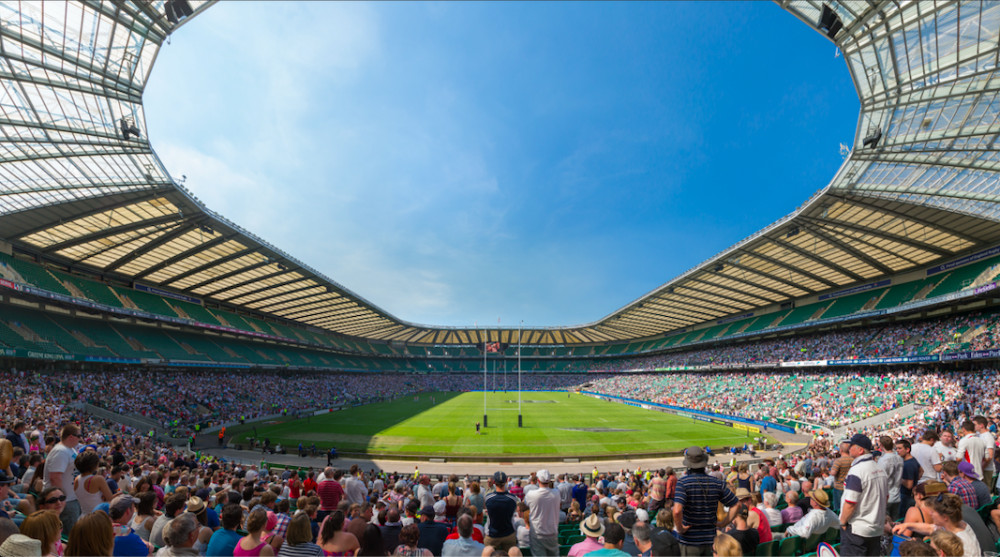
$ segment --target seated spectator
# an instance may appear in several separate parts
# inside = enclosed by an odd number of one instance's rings
[[[41,542],[41,551],[43,556],[58,556],[62,554],[62,544],[60,539],[62,526],[59,516],[52,511],[44,510],[35,512],[27,517],[21,525],[20,532],[25,535]]]
[[[785,536],[796,536],[807,538],[812,535],[825,532],[831,528],[840,528],[839,517],[830,510],[829,498],[825,491],[820,488],[810,493],[810,498],[811,509],[806,515],[786,529]]]
[[[111,520],[105,512],[94,512],[81,516],[72,529],[64,552],[64,557],[90,557],[95,556],[112,557],[114,549],[114,533]]]
[[[785,495],[785,501],[787,502],[788,506],[780,511],[782,520],[781,524],[791,524],[801,519],[803,514],[802,509],[797,506],[798,494],[792,491],[788,491]]]
[[[724,533],[720,533],[716,535],[713,545],[713,554],[719,557],[743,557],[742,545],[733,537]]]
[[[360,547],[360,543],[355,535],[348,532],[343,531],[345,516],[343,512],[339,510],[335,510],[324,519],[320,529],[319,545],[327,555],[351,555]]]
[[[474,555],[481,554],[485,546],[481,543],[472,539],[473,529],[473,522],[472,517],[467,514],[464,514],[458,518],[456,526],[459,534],[459,538],[454,540],[446,540],[442,547],[442,557],[460,557],[466,555]],[[449,484],[449,491],[454,492],[451,488],[454,484]]]
[[[242,536],[235,530],[240,526],[243,516],[241,506],[230,503],[223,506],[220,518],[222,528],[214,533],[210,539],[205,551],[206,557],[231,557]],[[296,516],[305,516],[305,522],[309,523],[309,516],[304,513]],[[310,529],[309,541],[315,540]]]
[[[392,555],[395,557],[434,557],[430,550],[418,547],[420,532],[417,524],[409,524],[401,529],[399,536],[400,545],[396,547]]]
[[[592,557],[629,557],[630,554],[621,550],[625,539],[625,531],[623,527],[616,523],[611,523],[606,526],[603,541],[602,549],[593,551],[587,554]]]
[[[161,549],[156,553],[156,557],[179,557],[183,556],[194,557],[201,555],[193,546],[198,542],[199,531],[201,527],[193,513],[185,512],[168,522],[164,529],[164,536],[167,546]]]
[[[267,514],[265,510],[261,509],[255,509],[249,513],[246,522],[247,535],[241,538],[234,548],[233,557],[274,557],[274,548],[261,538],[267,519]]]
[[[904,523],[896,525],[893,529],[893,533],[899,534],[906,530],[920,533],[926,536],[934,533],[937,529],[942,528],[954,534],[961,540],[965,557],[975,557],[981,555],[981,549],[975,533],[969,524],[962,520],[962,501],[960,497],[952,493],[946,493],[933,499],[931,505],[934,524],[930,525],[918,523]]]
[[[277,555],[279,557],[323,557],[324,554],[322,548],[317,544],[313,542],[311,527],[308,515],[301,513],[294,516],[291,520],[287,528],[285,542],[282,546]]]
[[[593,551],[603,548],[603,544],[599,541],[605,531],[605,527],[597,514],[592,514],[580,523],[580,533],[585,536],[585,539],[573,545],[568,552],[568,557],[581,557]]]

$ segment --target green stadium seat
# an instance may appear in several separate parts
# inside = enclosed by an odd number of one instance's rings
[[[777,556],[782,557],[794,557],[802,553],[801,549],[803,540],[800,536],[791,536],[782,539],[780,542],[779,548]]]
[[[781,540],[772,540],[772,541],[761,543],[758,545],[755,553],[756,557],[772,557],[776,556],[778,551]]]

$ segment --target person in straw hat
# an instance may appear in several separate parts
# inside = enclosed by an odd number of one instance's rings
[[[839,518],[830,508],[830,502],[829,497],[823,489],[814,489],[809,495],[811,509],[802,518],[787,528],[785,536],[799,536],[806,539],[811,535],[825,532],[831,528],[839,528]]]
[[[603,548],[603,544],[598,540],[605,533],[605,527],[598,514],[592,514],[580,523],[580,531],[586,538],[572,546],[568,553],[568,557],[581,557],[589,552],[596,551]]]

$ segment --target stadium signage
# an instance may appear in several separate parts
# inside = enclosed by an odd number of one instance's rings
[[[742,315],[734,316],[722,319],[716,321],[717,324],[724,324],[736,321],[754,316],[756,314],[753,312],[749,312]]]
[[[869,365],[892,364],[921,363],[940,361],[939,355],[922,355],[920,356],[894,357],[890,358],[866,358],[852,359],[828,360],[828,365]]]
[[[802,361],[780,362],[779,367],[813,367],[828,366],[828,360],[810,360],[808,361]]]
[[[977,359],[996,358],[1000,358],[1000,349],[989,349],[985,350],[980,350],[961,352],[956,352],[946,353],[941,355],[941,361],[955,361]]]
[[[182,294],[176,293],[139,283],[133,283],[134,289],[163,297],[167,297],[190,303],[197,305],[203,305],[203,301],[199,298],[188,296]]]
[[[977,287],[973,290],[973,294],[976,295],[991,291],[997,288],[1000,283],[996,282],[991,283]]]
[[[1000,245],[995,247],[973,254],[948,263],[929,268],[927,271],[928,276],[963,266],[967,264],[1000,254]]]
[[[850,288],[831,293],[821,295],[817,298],[820,301],[858,293],[890,285],[892,280],[886,279],[877,282]]]

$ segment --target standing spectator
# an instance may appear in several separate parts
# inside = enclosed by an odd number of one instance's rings
[[[957,456],[957,451],[954,434],[949,430],[946,429],[941,432],[939,441],[935,443],[934,448],[938,453],[942,462],[952,460],[956,460]]]
[[[842,529],[840,552],[845,555],[858,556],[878,556],[880,551],[880,539],[885,521],[886,507],[888,492],[887,479],[883,470],[879,469],[873,459],[871,452],[873,447],[870,439],[862,434],[856,434],[849,440],[848,455],[854,458],[845,481],[840,517],[840,522]]]
[[[929,429],[924,433],[919,442],[911,446],[911,453],[918,462],[922,470],[922,475],[917,483],[938,480],[942,460],[941,456],[934,447],[935,442],[939,439],[936,432]]]
[[[844,489],[845,489],[844,483],[854,459],[849,455],[850,447],[849,441],[840,442],[840,456],[833,462],[830,472],[834,477],[832,505],[834,512],[839,512]]]
[[[317,514],[317,520],[322,521],[331,513],[336,510],[341,500],[344,496],[344,490],[339,480],[343,475],[342,470],[336,470],[331,467],[327,467],[324,471],[324,479],[318,483],[317,490],[320,500],[320,508]]]
[[[538,487],[525,496],[525,503],[529,506],[530,516],[530,527],[529,538],[532,555],[558,557],[559,553],[558,532],[560,497],[558,491],[553,489],[549,470],[543,469],[537,472],[535,476],[538,482]]]
[[[985,454],[983,459],[981,479],[989,488],[992,488],[992,482],[995,475],[994,452],[995,454],[996,441],[994,435],[990,432],[987,419],[983,416],[975,416],[972,421],[977,434],[984,444]]]
[[[903,463],[902,472],[900,478],[900,506],[899,511],[900,515],[905,515],[906,511],[914,504],[913,489],[922,476],[922,469],[917,459],[912,456],[911,451],[912,446],[909,440],[905,439],[898,439],[895,444],[896,454],[902,459]]]
[[[649,496],[648,510],[649,514],[655,516],[659,509],[664,508],[666,495],[666,481],[664,478],[665,473],[663,469],[657,470],[653,478],[650,483],[648,492]]]
[[[901,493],[900,492],[901,481],[903,470],[903,458],[894,451],[894,444],[892,438],[886,435],[880,437],[879,442],[883,449],[883,453],[877,462],[878,466],[885,472],[887,479],[888,491],[887,512],[889,516],[895,519],[906,514],[900,510]]]
[[[731,490],[726,486],[724,481],[707,475],[705,469],[708,463],[708,456],[701,447],[693,446],[685,451],[684,465],[688,470],[687,474],[677,482],[673,508],[673,517],[675,529],[679,534],[679,542],[682,555],[711,555],[717,527],[721,528],[733,520],[740,507],[738,500]],[[723,523],[717,524],[717,508],[719,503],[729,507],[728,517]]]
[[[360,468],[357,464],[353,464],[350,469],[348,477],[344,480],[343,488],[346,497],[351,503],[360,505],[365,503],[368,495],[368,491],[365,483],[362,479],[358,477],[361,473]]]
[[[572,499],[572,493],[573,485],[567,481],[567,477],[565,473],[558,476],[558,483],[556,487],[560,495],[560,510],[564,512],[568,512]]]
[[[491,480],[495,488],[493,492],[487,494],[485,498],[485,509],[489,520],[485,540],[486,545],[493,547],[499,551],[504,552],[517,545],[516,531],[513,524],[513,517],[517,509],[518,499],[506,491],[506,487],[508,478],[504,472],[496,471]]]
[[[58,487],[66,497],[66,504],[60,516],[63,527],[63,534],[68,535],[82,511],[73,486],[73,475],[75,455],[74,448],[79,444],[80,430],[77,425],[71,423],[64,426],[60,433],[61,441],[52,448],[46,459],[43,472],[44,488]]]
[[[576,477],[576,482],[573,487],[572,494],[573,498],[579,505],[581,510],[586,508],[588,488],[584,481],[584,476],[581,474]]]
[[[963,460],[972,464],[975,469],[976,474],[983,478],[983,463],[986,453],[986,448],[984,442],[975,432],[975,426],[972,421],[966,420],[961,427],[963,435],[958,444],[957,456],[957,460]]]

